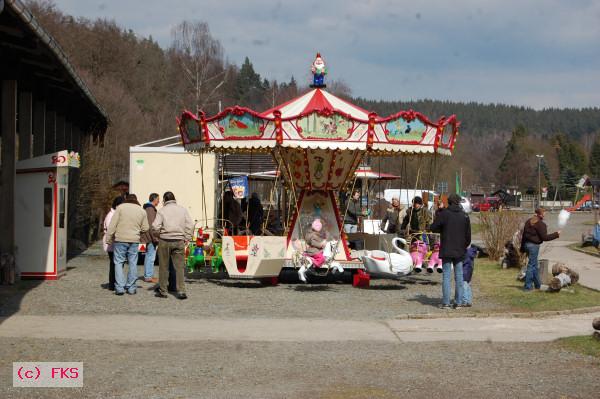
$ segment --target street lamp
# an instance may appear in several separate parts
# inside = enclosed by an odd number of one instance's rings
[[[536,157],[538,161],[538,207],[541,207],[541,161],[544,157],[544,155],[542,154],[536,154]]]

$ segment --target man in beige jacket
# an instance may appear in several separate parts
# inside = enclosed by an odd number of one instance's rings
[[[156,292],[156,296],[160,298],[167,298],[167,289],[169,277],[169,262],[171,259],[176,273],[177,295],[177,299],[187,299],[185,287],[184,274],[185,248],[188,242],[192,239],[194,227],[194,223],[187,209],[178,205],[172,192],[166,192],[163,196],[163,207],[158,211],[152,226],[153,231],[159,236],[158,252],[159,260],[159,286]]]
[[[115,295],[123,295],[125,290],[132,295],[136,294],[137,269],[138,251],[140,240],[140,235],[149,230],[149,225],[146,213],[141,207],[134,194],[128,194],[124,203],[118,206],[110,222],[107,234],[107,242],[109,245],[113,243],[115,270]],[[123,268],[126,260],[129,265],[128,276],[126,281]]]

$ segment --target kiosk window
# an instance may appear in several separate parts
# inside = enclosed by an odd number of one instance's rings
[[[65,225],[65,189],[60,187],[59,192],[59,227],[64,229]]]
[[[51,227],[52,223],[52,188],[44,188],[44,226],[47,227]]]

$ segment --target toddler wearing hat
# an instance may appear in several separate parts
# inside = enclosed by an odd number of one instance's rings
[[[323,250],[326,244],[326,240],[321,233],[323,225],[320,219],[315,219],[311,225],[311,229],[305,236],[306,248],[305,252],[305,256],[311,258],[313,265],[318,268],[318,267],[322,266],[325,261],[325,258],[323,254]]]

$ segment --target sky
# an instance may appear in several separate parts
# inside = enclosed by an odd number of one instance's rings
[[[352,95],[370,99],[403,100],[429,99],[522,105],[538,109],[554,107],[600,107],[600,1],[572,0],[428,0],[415,1],[370,0],[284,1],[248,0],[231,1],[225,0],[53,0],[61,11],[74,16],[111,19],[142,37],[150,36],[164,48],[171,46],[171,29],[183,20],[207,22],[213,36],[221,42],[228,62],[240,65],[247,55],[262,78],[288,81],[292,75],[301,83],[311,83],[310,67],[317,51],[322,54],[329,72],[327,78],[344,81],[352,89]]]

